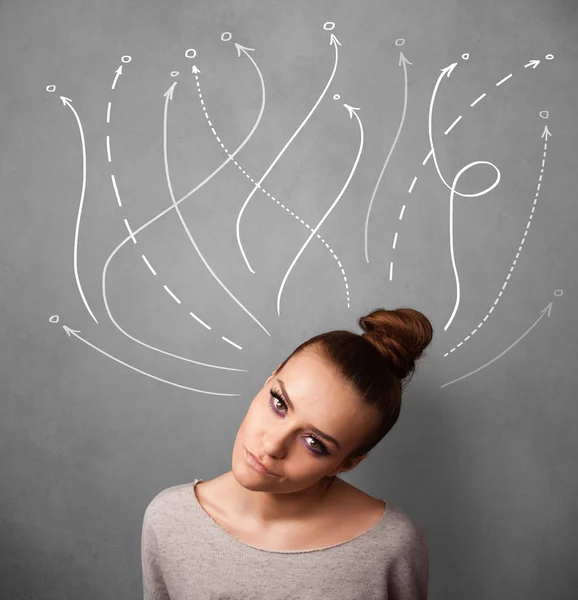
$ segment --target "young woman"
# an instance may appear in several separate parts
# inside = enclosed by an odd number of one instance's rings
[[[232,470],[208,481],[198,480],[162,490],[146,507],[143,522],[141,548],[144,600],[290,599],[373,600],[426,600],[429,574],[428,550],[424,533],[401,508],[371,496],[336,476],[355,467],[395,424],[400,413],[402,389],[414,372],[416,362],[432,339],[433,331],[430,321],[415,309],[402,308],[395,310],[378,309],[359,319],[363,334],[340,330],[320,334],[303,343],[273,372],[253,400],[237,434],[232,453]]]

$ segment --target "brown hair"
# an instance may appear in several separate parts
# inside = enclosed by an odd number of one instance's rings
[[[369,452],[394,426],[400,414],[402,392],[415,371],[415,363],[430,343],[433,335],[433,328],[428,318],[419,311],[409,308],[390,310],[379,308],[360,318],[358,323],[364,333],[358,334],[345,330],[336,330],[317,335],[299,345],[274,373],[280,372],[290,358],[306,349],[315,351],[332,365],[361,399],[377,411],[378,423],[374,434],[346,458],[356,458]]]

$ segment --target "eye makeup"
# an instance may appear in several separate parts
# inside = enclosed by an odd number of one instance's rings
[[[270,400],[270,407],[273,412],[279,416],[283,414],[276,406],[279,401],[287,408],[287,405],[284,399],[281,391],[275,388],[270,388],[270,395],[273,399]],[[317,450],[312,446],[308,444],[307,445],[310,450],[313,454],[320,455],[330,455],[325,444],[314,435],[312,433],[305,437],[309,437],[312,438],[318,444],[319,450]]]

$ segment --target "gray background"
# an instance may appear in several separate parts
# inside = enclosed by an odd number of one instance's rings
[[[428,314],[435,327],[434,341],[406,393],[400,421],[372,454],[344,479],[403,508],[426,532],[430,549],[431,599],[575,599],[577,584],[576,388],[578,210],[576,206],[578,13],[570,0],[301,2],[82,1],[0,3],[1,218],[0,263],[0,468],[0,597],[13,599],[140,598],[140,530],[145,506],[162,489],[198,478],[210,479],[230,469],[233,439],[248,406],[268,375],[298,343],[320,332],[340,328],[358,331],[356,320],[374,307],[412,306]],[[239,230],[252,273],[237,246],[235,220],[253,185],[232,161],[179,207],[197,252],[174,208],[127,242],[108,263],[105,306],[102,284],[105,262],[128,235],[124,220],[135,230],[172,205],[163,166],[164,93],[177,81],[168,109],[168,160],[175,197],[180,199],[228,159],[205,119],[191,68],[197,65],[205,106],[217,134],[230,153],[242,143],[256,121],[262,97],[257,69],[245,55],[238,57],[233,42],[249,47],[266,83],[266,104],[259,127],[234,160],[257,182],[319,98],[336,62],[325,21],[334,21],[340,61],[326,95],[265,180],[246,207]],[[453,239],[461,293],[459,309],[445,332],[457,296],[449,243],[450,192],[428,160],[428,108],[440,70],[454,62],[458,67],[440,83],[434,107],[433,132],[439,166],[449,185],[460,169],[473,161],[491,161],[501,170],[500,184],[484,196],[454,198]],[[360,147],[360,126],[342,104],[358,107],[364,134],[363,152],[348,188],[289,274],[277,314],[277,293],[290,263],[344,186]],[[408,61],[407,113],[375,198],[368,227],[368,263],[364,252],[364,227],[371,195],[400,125],[405,95],[400,48]],[[80,117],[87,150],[86,190],[78,231],[78,276],[94,321],[82,300],[74,273],[74,247],[82,187],[81,137],[71,105]],[[479,164],[466,172],[457,185],[462,193],[475,194],[495,182],[494,169]],[[122,55],[132,56],[111,89]],[[123,207],[116,200],[110,174],[115,176]],[[444,132],[460,114],[464,117],[446,136]],[[551,133],[544,157],[544,125]],[[198,52],[194,60],[184,57],[188,47]],[[536,69],[523,67],[532,59],[541,61]],[[460,381],[442,386],[496,360]],[[106,136],[110,136],[111,162],[107,159]],[[68,337],[63,325],[80,332]]]

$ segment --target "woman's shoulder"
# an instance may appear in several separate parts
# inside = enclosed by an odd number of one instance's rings
[[[152,524],[157,523],[165,519],[170,515],[172,519],[181,510],[186,510],[192,496],[194,482],[187,482],[189,483],[180,484],[166,488],[157,493],[149,502],[145,509],[144,515],[144,519]]]
[[[360,511],[372,516],[374,522],[380,521],[383,525],[381,529],[386,537],[386,547],[393,551],[394,555],[411,551],[427,549],[427,542],[425,533],[415,520],[402,508],[388,500],[373,497],[352,485],[340,480],[341,486],[335,493],[337,503],[345,504],[348,508],[354,506],[359,507]],[[383,507],[385,501],[385,512]],[[343,502],[344,497],[347,501]]]
[[[388,544],[390,543],[397,553],[405,553],[418,551],[427,553],[427,539],[424,529],[403,509],[398,505],[387,502],[387,512],[388,510],[386,533],[388,540]]]

